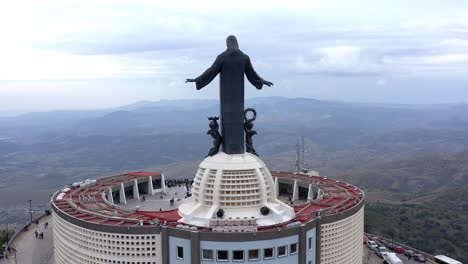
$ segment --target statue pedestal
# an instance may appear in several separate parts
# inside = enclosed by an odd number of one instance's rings
[[[207,157],[200,165],[195,177],[193,187],[191,199],[179,207],[179,213],[182,217],[181,222],[192,225],[207,227],[238,226],[244,226],[245,230],[253,226],[265,226],[274,225],[291,220],[295,216],[294,209],[278,200],[273,178],[264,163],[256,156],[249,153],[231,155],[221,152],[211,157]]]

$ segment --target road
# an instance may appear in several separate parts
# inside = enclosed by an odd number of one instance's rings
[[[383,263],[383,259],[378,256],[377,255],[376,253],[372,251],[365,245],[364,246],[364,259],[363,263],[366,264],[381,264]],[[397,254],[398,257],[406,264],[421,264],[417,262],[411,259],[412,260],[408,260],[408,258],[402,254]],[[425,263],[429,263],[431,262],[427,262]]]

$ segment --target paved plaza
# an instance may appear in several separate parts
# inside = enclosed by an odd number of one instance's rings
[[[134,199],[128,199],[126,204],[118,204],[118,206],[128,209],[134,209],[139,205],[139,210],[148,211],[160,211],[173,210],[178,208],[185,198],[186,194],[186,189],[184,183],[179,187],[166,188],[166,194],[162,193],[157,193],[153,195],[145,194],[140,194],[140,200]],[[174,203],[172,206],[169,200],[174,199]]]

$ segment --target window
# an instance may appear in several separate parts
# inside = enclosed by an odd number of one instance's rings
[[[293,243],[295,244],[291,244],[290,247],[290,254],[292,255],[297,253],[297,243]]]
[[[251,249],[253,250],[249,250],[248,253],[248,260],[259,260],[259,250],[257,249]]]
[[[264,251],[264,259],[266,259],[273,258],[274,256],[274,249],[272,248],[265,248]]]
[[[179,246],[177,246],[177,258],[182,259],[183,259],[184,255],[183,257],[184,254],[183,253],[183,247]]]
[[[278,252],[278,257],[282,257],[287,256],[287,246],[281,246],[277,248]]]
[[[213,260],[213,250],[205,249],[203,249],[202,252],[202,260]]]
[[[244,251],[242,250],[234,250],[233,253],[233,261],[244,261]]]
[[[312,248],[312,237],[309,237],[308,240],[308,249],[311,250]]]
[[[229,255],[227,250],[218,250],[217,253],[217,261],[228,261],[229,259],[228,255]]]

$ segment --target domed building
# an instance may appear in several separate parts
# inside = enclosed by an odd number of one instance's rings
[[[286,205],[277,198],[273,177],[262,161],[256,156],[249,153],[229,155],[222,152],[214,156],[206,158],[200,165],[193,184],[193,199],[179,207],[179,212],[182,217],[181,222],[197,226],[208,227],[225,223],[227,218],[232,222],[249,222],[249,225],[262,226],[270,226],[291,220],[295,214],[293,208]]]

